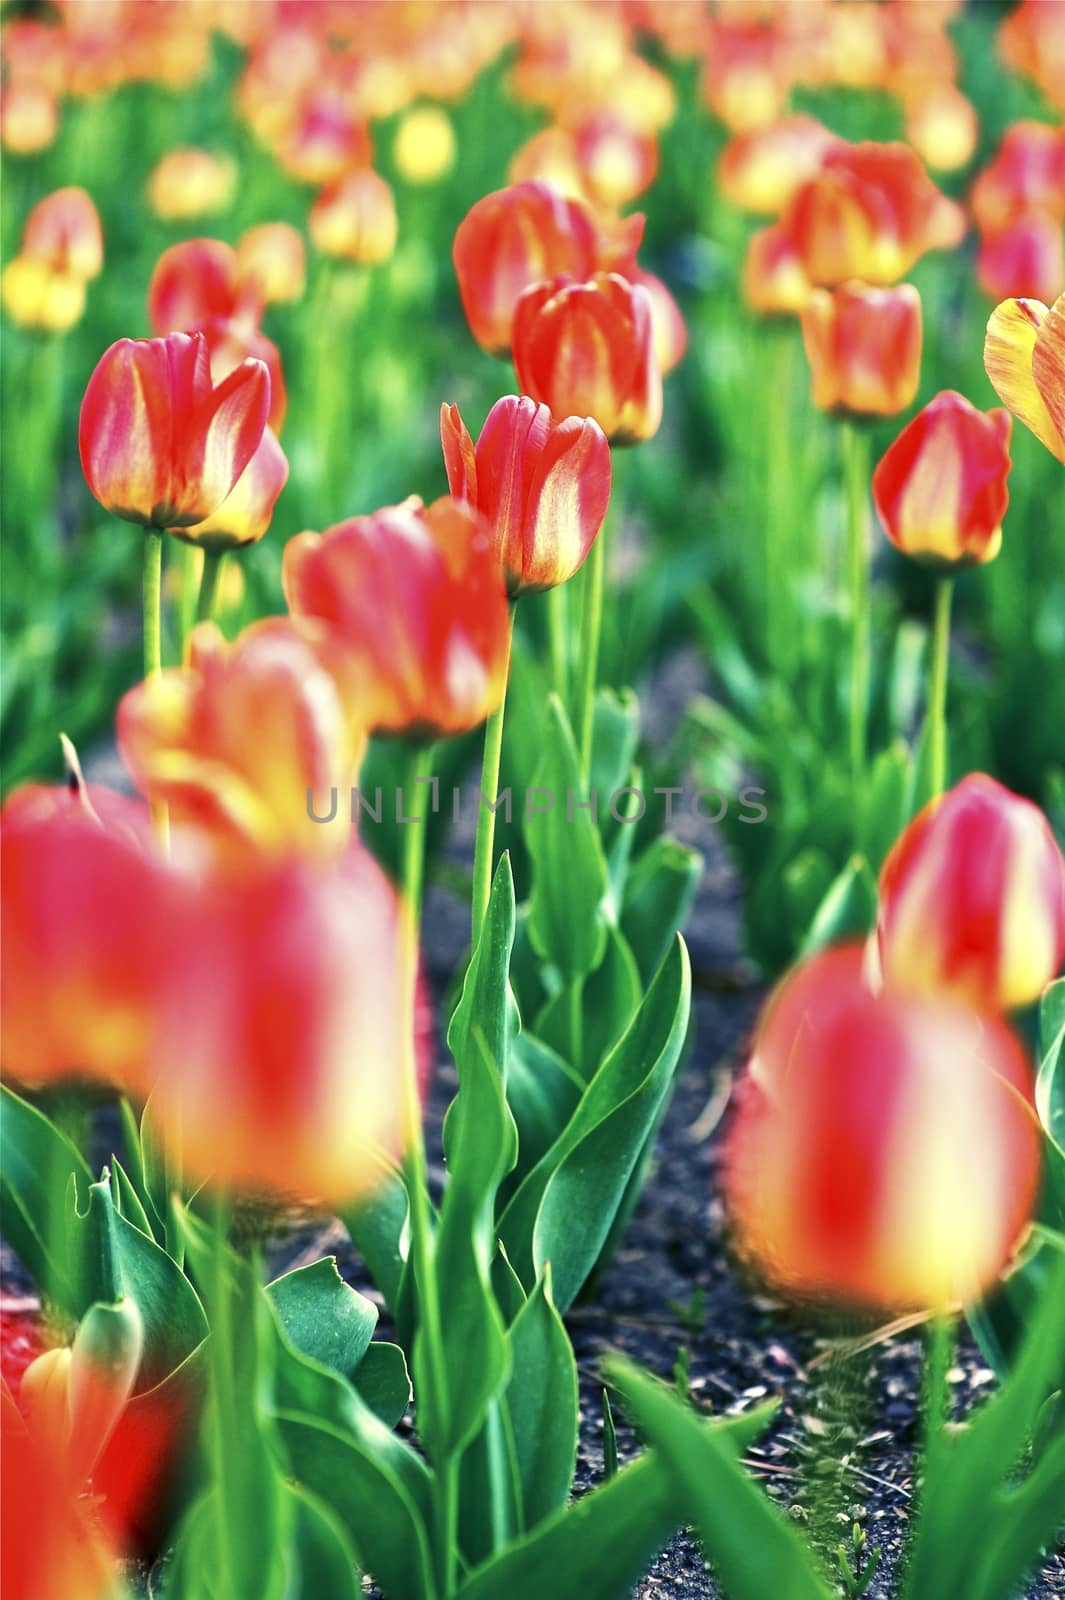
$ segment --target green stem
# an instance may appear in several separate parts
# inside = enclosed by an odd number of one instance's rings
[[[507,649],[506,674],[502,698],[497,708],[489,717],[485,726],[480,797],[474,857],[472,898],[472,950],[476,950],[490,899],[496,814],[495,807],[498,795],[506,696],[506,680],[509,676],[510,656],[513,642],[514,610],[512,605],[510,613]]]
[[[457,1514],[457,1464],[435,1436],[437,1426],[444,1429],[449,1388],[442,1332],[443,1325],[435,1266],[435,1251],[414,1042],[418,935],[424,879],[425,819],[417,798],[429,786],[415,781],[431,767],[431,749],[413,748],[402,794],[403,815],[418,819],[405,823],[401,856],[401,887],[408,924],[404,986],[408,1023],[404,1029],[405,1051],[404,1093],[407,1152],[405,1165],[410,1211],[410,1248],[416,1294],[416,1338],[424,1342],[426,1364],[415,1361],[416,1373],[425,1373],[432,1390],[428,1408],[422,1395],[415,1395],[417,1419],[434,1469],[436,1555],[442,1600],[448,1600],[454,1591]]]
[[[868,547],[869,489],[869,440],[861,425],[848,421],[843,423],[843,440],[847,503],[847,541],[851,629],[849,716],[849,743],[850,765],[853,792],[857,797],[864,772],[870,674]]]
[[[585,566],[581,636],[582,651],[579,665],[577,706],[578,710],[577,728],[582,782],[586,785],[590,777],[593,743],[595,695],[602,624],[606,529],[605,524],[593,544]]]
[[[550,589],[547,598],[552,689],[565,707],[568,703],[568,599],[566,586],[559,584]]]
[[[143,664],[145,680],[149,680],[161,673],[161,591],[163,542],[165,535],[163,529],[147,528],[144,536],[142,590],[143,622]],[[164,801],[151,800],[150,805],[152,823],[161,847],[165,850],[169,845],[169,824],[168,809]]]
[[[213,620],[217,607],[221,576],[226,553],[225,549],[211,550],[205,548],[203,565],[198,598],[196,616],[197,623]]]
[[[240,1466],[231,1459],[231,1446],[236,1443],[232,1373],[232,1321],[231,1288],[227,1259],[229,1215],[228,1199],[220,1194],[215,1200],[212,1234],[212,1282],[211,1335],[209,1343],[213,1406],[212,1450],[218,1557],[222,1594],[237,1595],[239,1587],[231,1540],[233,1518],[228,1513],[227,1487],[235,1481]]]
[[[947,775],[947,735],[946,706],[953,585],[953,576],[944,576],[937,580],[934,615],[931,672],[927,713],[931,753],[931,798],[938,798],[945,788]]]
[[[575,978],[569,991],[569,1028],[571,1064],[576,1072],[582,1073],[583,1043],[583,978]]]
[[[796,342],[795,330],[790,326],[770,330],[772,377],[768,400],[766,479],[766,513],[764,522],[765,604],[766,636],[765,657],[770,666],[786,677],[790,674],[792,656],[798,642],[798,619],[792,615],[790,605],[797,578],[794,539],[795,518],[793,511],[795,488],[790,409]]]

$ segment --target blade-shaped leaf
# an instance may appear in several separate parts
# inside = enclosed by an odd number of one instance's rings
[[[42,1292],[76,1316],[87,1304],[78,1291],[78,1274],[70,1260],[66,1223],[68,1184],[75,1174],[79,1187],[86,1191],[93,1180],[91,1172],[73,1143],[44,1114],[4,1086],[0,1086],[0,1105],[2,1109],[3,1157],[0,1184],[4,1235]]]
[[[544,959],[555,963],[569,982],[595,968],[602,956],[606,934],[604,900],[607,889],[607,870],[598,830],[589,811],[581,808],[586,801],[573,734],[558,698],[550,696],[542,749],[529,800],[544,807],[527,815],[525,834],[533,865],[533,883],[529,913],[529,931],[534,947]]]
[[[347,1377],[351,1377],[368,1349],[378,1320],[377,1307],[340,1278],[335,1257],[330,1256],[315,1263],[288,1273],[272,1282],[266,1289],[289,1339],[297,1350]]]

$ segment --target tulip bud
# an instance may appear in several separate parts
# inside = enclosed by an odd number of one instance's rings
[[[583,118],[576,129],[575,152],[587,191],[594,203],[605,208],[618,208],[629,204],[650,186],[658,170],[658,151],[653,135],[639,129],[614,112],[598,111]]]
[[[1009,1028],[944,999],[870,990],[862,977],[863,951],[855,947],[820,953],[786,979],[770,1002],[758,1036],[756,1063],[743,1083],[727,1147],[725,1188],[740,1247],[779,1290],[879,1310],[934,1309],[977,1298],[995,1280],[1022,1238],[1038,1190],[1041,1136],[1032,1101],[1032,1074],[1025,1052]]]
[[[798,114],[752,131],[735,135],[722,152],[717,169],[718,182],[722,192],[731,203],[748,212],[779,216],[800,185],[816,175],[829,151],[841,141],[813,117]]]
[[[958,171],[968,165],[976,149],[979,136],[979,122],[974,106],[953,84],[938,84],[922,90],[906,108],[906,136],[922,160],[933,170],[948,172]]]
[[[811,294],[811,286],[791,237],[783,226],[776,224],[759,230],[750,238],[743,273],[743,295],[751,308],[764,315],[796,315],[802,312]]]
[[[59,126],[58,100],[52,90],[43,84],[27,81],[16,81],[5,85],[0,105],[0,141],[4,149],[16,154],[31,154],[47,148],[55,141]]]
[[[1041,213],[1059,222],[1065,219],[1065,129],[1023,119],[1009,127],[995,156],[979,175],[973,185],[970,200],[973,215],[982,232],[998,233],[1023,216]]]
[[[263,304],[285,304],[297,301],[303,296],[305,284],[305,250],[302,236],[297,229],[284,222],[262,224],[247,230],[240,239],[237,251],[237,263],[240,282],[251,288]]]
[[[349,789],[365,739],[348,725],[335,683],[312,649],[287,619],[275,618],[247,629],[229,646],[213,624],[200,624],[191,635],[186,666],[167,670],[129,690],[119,704],[116,721],[120,753],[143,793],[168,805],[172,824],[199,829],[220,856],[334,854],[345,846],[351,826],[343,811],[329,825],[317,824],[308,814],[307,795],[327,796],[333,788]]]
[[[984,352],[984,365],[991,383],[1007,408],[1060,460],[1065,462],[1065,295],[1060,296],[1051,309],[1034,299],[1011,299],[998,306],[988,321]]]
[[[226,210],[232,199],[236,183],[236,166],[227,158],[218,158],[199,148],[173,149],[161,159],[149,178],[148,196],[151,207],[157,216],[165,220],[188,220]]]
[[[200,330],[215,318],[227,320],[236,315],[239,302],[238,279],[238,258],[231,246],[219,240],[201,238],[182,241],[162,252],[152,272],[148,294],[149,321],[155,335]]]
[[[577,201],[563,197],[546,183],[528,180],[484,197],[471,208],[455,233],[453,256],[461,300],[473,337],[492,354],[509,353],[516,305],[524,292],[532,286],[565,274],[582,280],[596,270],[597,229],[590,211]]]
[[[174,334],[150,340],[118,340],[101,358],[86,388],[79,421],[79,446],[83,470],[92,493],[108,511],[124,519],[163,529],[196,524],[215,511],[233,488],[261,442],[270,406],[270,377],[263,362],[246,360],[217,385],[212,385],[208,344],[203,334]]]
[[[441,407],[441,437],[450,492],[479,511],[489,528],[511,596],[551,588],[573,576],[581,566],[601,528],[609,501],[611,482],[610,450],[602,431],[594,420],[572,417],[555,424],[548,408],[525,397],[508,396],[497,402],[488,415],[475,448],[456,406]]]
[[[461,733],[475,727],[497,707],[504,691],[509,655],[509,611],[498,555],[480,518],[466,506],[445,497],[426,509],[414,496],[402,504],[344,522],[321,534],[306,532],[289,541],[284,551],[283,586],[291,613],[301,620],[321,623],[333,648],[346,702],[362,708],[368,730],[422,738]]]
[[[986,234],[981,242],[976,261],[977,280],[983,292],[996,302],[1011,297],[1029,298],[1044,302],[1052,300],[1065,278],[1065,250],[1061,222],[1045,214],[1036,212],[1015,219],[999,231]]]
[[[1065,951],[1065,861],[1040,810],[984,774],[972,774],[918,814],[893,847],[881,871],[878,940],[887,983],[899,988],[954,995],[983,1011],[998,1012],[1033,1002],[1059,970]]]
[[[651,301],[647,290],[614,273],[599,273],[585,283],[573,283],[564,278],[530,288],[521,297],[514,316],[513,352],[519,383],[528,395],[547,404],[554,413],[594,417],[612,443],[630,443],[651,438],[660,425],[662,410],[662,380],[655,349]]]
[[[67,1456],[74,1471],[88,1477],[115,1429],[133,1391],[143,1350],[143,1322],[136,1302],[125,1297],[113,1305],[93,1304],[82,1318],[72,1349],[69,1376],[70,1431]]]
[[[803,340],[812,375],[812,399],[823,410],[861,415],[893,415],[909,407],[916,395],[919,381],[922,331],[920,296],[911,284],[889,289],[875,289],[856,283],[844,285],[830,293],[822,289],[813,290],[801,314]]]
[[[984,415],[956,391],[943,391],[907,425],[877,465],[872,482],[875,506],[888,538],[900,551],[916,560],[952,567],[989,562],[999,553],[1002,537],[1002,520],[1008,505],[1007,478],[1012,464],[1008,450],[1013,421],[1008,412],[996,407]]]
[[[317,248],[324,253],[364,264],[378,264],[389,259],[395,250],[398,226],[392,190],[386,181],[370,169],[354,172],[322,191],[314,203],[309,218],[310,234]]]
[[[22,249],[25,254],[48,265],[57,273],[87,280],[97,277],[103,266],[103,238],[99,215],[89,194],[84,189],[69,187],[53,192],[38,203],[29,214],[23,232]]]
[[[393,157],[397,171],[409,183],[415,185],[431,184],[446,175],[454,166],[456,147],[454,128],[446,113],[438,106],[420,106],[407,111],[398,126],[393,147]]]

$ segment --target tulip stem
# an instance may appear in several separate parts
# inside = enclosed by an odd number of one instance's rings
[[[443,1341],[442,1324],[419,1090],[415,1039],[418,938],[424,878],[426,820],[417,797],[430,787],[424,780],[432,766],[432,750],[415,745],[404,781],[402,815],[416,820],[405,822],[401,856],[401,885],[405,923],[403,943],[403,985],[407,1022],[403,1030],[405,1065],[403,1090],[405,1099],[406,1181],[410,1210],[410,1259],[414,1277],[418,1325],[413,1343],[416,1416],[424,1444],[434,1467],[437,1565],[442,1600],[454,1591],[457,1512],[456,1465],[445,1445],[435,1437],[438,1429],[445,1435],[449,1388]]]
[[[557,584],[548,591],[547,601],[552,689],[564,706],[568,703],[567,643],[568,639],[568,598],[565,584]]]
[[[214,1490],[216,1511],[217,1551],[223,1593],[238,1593],[238,1578],[232,1558],[232,1509],[227,1491],[236,1480],[237,1467],[230,1457],[230,1443],[237,1445],[234,1414],[232,1375],[232,1310],[229,1265],[227,1260],[230,1211],[227,1198],[221,1192],[215,1199],[212,1233],[211,1336],[209,1342],[213,1423]]]
[[[869,487],[869,440],[861,425],[846,421],[843,425],[843,441],[847,504],[847,538],[851,628],[849,719],[849,751],[853,793],[857,796],[864,770],[870,670],[868,551]]]
[[[947,734],[946,707],[953,584],[952,576],[944,576],[937,580],[933,630],[931,670],[927,715],[928,736],[930,743],[930,774],[931,798],[937,798],[944,792],[947,776]]]
[[[472,933],[471,950],[476,951],[490,898],[493,865],[496,807],[498,795],[507,683],[513,639],[514,609],[513,604],[510,609],[503,691],[498,707],[490,714],[485,726],[481,784],[473,870],[472,905]]]
[[[580,768],[582,783],[586,786],[591,775],[595,700],[603,606],[606,528],[604,527],[594,541],[585,568],[581,629],[582,643],[578,681],[578,718],[577,731],[579,739]]]
[[[163,542],[165,535],[163,530],[148,527],[145,531],[143,553],[142,597],[143,615],[143,664],[145,681],[161,673],[161,591]],[[150,805],[152,823],[161,846],[165,849],[169,846],[169,816],[165,802],[153,800]]]
[[[197,623],[213,620],[216,612],[221,578],[226,551],[222,549],[214,550],[205,548],[203,565],[199,590],[196,615]]]

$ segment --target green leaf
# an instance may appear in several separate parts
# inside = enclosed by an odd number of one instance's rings
[[[568,1121],[578,1102],[584,1085],[559,1053],[532,1034],[522,1031],[511,1046],[507,1083],[507,1098],[518,1132],[518,1174],[524,1175],[544,1155]]]
[[[590,1078],[629,1026],[643,996],[644,987],[638,966],[623,934],[616,927],[609,927],[603,958],[593,973],[586,979],[582,996],[582,1008],[584,1016],[583,1039],[583,1062],[574,1064],[585,1079]]]
[[[346,1377],[351,1377],[369,1347],[378,1319],[377,1307],[343,1281],[338,1272],[335,1257],[330,1256],[310,1265],[285,1274],[268,1285],[267,1290],[288,1337],[297,1350]]]
[[[862,853],[874,871],[878,869],[909,818],[909,806],[913,783],[913,759],[903,740],[896,740],[891,746],[878,753],[868,775],[861,805],[861,819],[858,833]]]
[[[1042,997],[1039,1010],[1042,1059],[1036,1083],[1036,1105],[1044,1130],[1060,1161],[1057,1171],[1059,1175],[1065,1172],[1065,977],[1048,985]],[[1065,1193],[1060,1198],[1065,1203]]]
[[[578,1419],[578,1379],[573,1351],[559,1315],[551,1299],[549,1266],[544,1272],[510,1330],[510,1377],[502,1400],[509,1417],[520,1484],[523,1528],[530,1531],[565,1504],[573,1477],[576,1455]]]
[[[743,1469],[727,1436],[706,1426],[676,1394],[623,1359],[615,1357],[607,1363],[607,1377],[620,1391],[628,1412],[661,1459],[674,1486],[680,1515],[697,1525],[703,1549],[730,1600],[766,1600],[767,1596],[787,1596],[789,1600],[831,1600],[833,1593],[820,1575],[814,1556],[795,1530]]]
[[[4,1086],[0,1086],[3,1127],[3,1164],[0,1180],[4,1235],[42,1293],[76,1316],[88,1305],[79,1292],[77,1266],[70,1261],[66,1221],[68,1188],[72,1174],[84,1189],[92,1183],[92,1173],[73,1144],[45,1115]]]
[[[111,1171],[111,1182],[112,1198],[116,1211],[148,1237],[154,1239],[156,1237],[141,1199],[129,1177],[116,1158],[112,1158]]]
[[[546,1261],[550,1260],[556,1304],[564,1314],[593,1267],[671,1083],[685,1037],[690,1006],[690,965],[679,936],[628,1030],[592,1080],[558,1140],[522,1182],[501,1219],[499,1231],[511,1262],[530,1290]]]
[[[621,927],[635,958],[644,984],[649,984],[665,956],[673,935],[683,927],[691,909],[703,870],[703,857],[696,851],[665,836],[660,836],[637,858],[628,875],[622,908]]]
[[[285,1492],[290,1501],[297,1575],[289,1592],[294,1600],[358,1600],[363,1591],[353,1552],[345,1529],[328,1504],[299,1484],[286,1483]]]
[[[598,830],[589,811],[575,808],[586,800],[573,735],[557,695],[549,698],[542,750],[532,789],[544,790],[543,803],[551,799],[550,809],[527,816],[525,835],[533,865],[533,883],[529,912],[529,934],[540,957],[556,964],[569,983],[593,969],[602,957],[606,933],[604,902],[607,889],[607,869]]]
[[[800,950],[800,958],[805,959],[814,953],[840,941],[865,938],[875,925],[878,904],[876,883],[865,857],[854,854],[828,889],[816,911],[807,936]]]
[[[409,1197],[402,1173],[392,1166],[371,1189],[366,1197],[348,1206],[341,1214],[341,1218],[369,1269],[375,1285],[383,1296],[393,1317],[398,1319],[403,1298],[407,1264],[409,1213]]]
[[[406,1411],[411,1399],[411,1384],[404,1353],[398,1345],[385,1341],[376,1341],[371,1343],[352,1378],[355,1389],[368,1408],[389,1428],[394,1428]]]
[[[631,688],[616,690],[600,687],[595,696],[591,773],[590,786],[598,791],[601,808],[608,807],[611,795],[625,785],[634,761],[639,737],[639,703]]]

